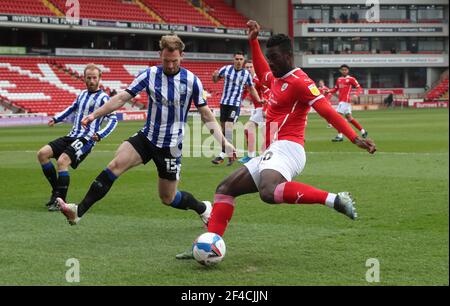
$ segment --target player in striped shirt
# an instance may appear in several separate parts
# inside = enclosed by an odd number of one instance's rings
[[[88,64],[84,71],[84,77],[87,89],[81,92],[74,102],[67,109],[53,117],[48,123],[49,126],[53,126],[57,123],[61,122],[71,114],[75,115],[74,123],[70,132],[66,136],[54,140],[39,150],[37,156],[44,173],[52,188],[51,196],[49,201],[46,205],[49,211],[55,211],[59,209],[55,198],[59,197],[65,200],[70,182],[70,178],[68,170],[70,165],[74,170],[87,157],[97,142],[111,134],[117,124],[117,119],[115,114],[111,114],[99,117],[94,121],[90,123],[87,127],[83,127],[81,123],[83,117],[90,114],[107,103],[109,101],[109,97],[103,90],[99,89],[99,83],[101,79],[101,70],[93,64]],[[57,159],[57,173],[53,164],[51,158]],[[103,129],[100,129],[102,124],[105,119],[109,122]]]
[[[349,66],[344,64],[340,66],[341,77],[338,78],[336,82],[335,87],[330,90],[325,90],[323,94],[333,94],[338,92],[338,96],[339,102],[337,112],[344,116],[348,121],[360,131],[363,138],[367,138],[368,134],[366,130],[362,127],[358,121],[352,117],[352,100],[355,100],[357,97],[363,90],[357,80],[353,77],[349,75]],[[343,142],[343,133],[338,133],[338,135],[331,141],[336,142]],[[352,89],[355,88],[356,90],[352,95]]]
[[[223,92],[220,104],[220,119],[222,131],[228,141],[232,144],[233,138],[233,130],[234,124],[238,119],[240,112],[241,103],[245,84],[250,92],[250,93],[258,103],[262,103],[262,102],[254,85],[251,73],[246,69],[244,67],[245,58],[243,52],[235,52],[233,65],[229,65],[223,66],[220,70],[216,70],[213,74],[213,80],[216,84],[220,79],[224,79],[224,83]],[[222,144],[222,152],[211,163],[218,164],[223,163],[226,156],[225,148]],[[228,166],[232,165],[234,159],[229,157]]]
[[[142,164],[147,164],[151,159],[155,164],[159,175],[158,187],[160,199],[165,204],[175,208],[185,210],[190,209],[196,211],[206,225],[211,211],[211,203],[206,201],[200,202],[189,192],[177,190],[180,175],[184,129],[192,101],[197,108],[203,121],[209,124],[208,128],[214,131],[214,135],[219,143],[224,142],[228,152],[234,152],[234,147],[225,140],[218,124],[212,112],[205,101],[203,87],[199,78],[190,71],[180,67],[185,45],[177,35],[166,35],[161,38],[160,43],[162,65],[149,67],[140,73],[127,89],[113,97],[109,103],[83,119],[83,124],[89,124],[97,118],[105,115],[121,107],[142,91],[146,90],[149,100],[147,118],[144,127],[120,146],[117,151],[115,157],[94,181],[86,195],[79,205],[66,203],[58,198],[61,210],[71,225],[75,225],[91,206],[106,195],[117,178],[130,169]]]

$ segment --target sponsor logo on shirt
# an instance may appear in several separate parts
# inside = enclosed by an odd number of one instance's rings
[[[318,96],[320,95],[320,91],[319,90],[316,86],[315,84],[312,84],[308,86],[308,88],[310,91],[314,96]]]

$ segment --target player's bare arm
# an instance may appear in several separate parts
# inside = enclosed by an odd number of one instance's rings
[[[55,121],[53,118],[48,121],[48,125],[49,127],[53,127],[55,125]]]
[[[113,112],[123,106],[126,102],[130,101],[132,97],[128,92],[124,91],[123,91],[111,98],[111,100],[107,103],[105,103],[102,107],[98,109],[87,117],[83,118],[82,123],[83,126],[86,126],[94,120],[99,117],[101,117]]]
[[[210,108],[207,106],[203,106],[198,109],[201,117],[201,119],[207,126],[211,133],[219,144],[225,143],[225,149],[227,154],[234,157],[234,154],[236,150],[232,144],[228,142],[224,135],[223,136],[222,130]]]
[[[331,124],[340,132],[344,134],[347,138],[360,148],[365,150],[371,154],[374,154],[376,151],[376,146],[374,142],[370,139],[364,139],[356,135],[356,134],[351,127],[348,122],[339,115],[334,108],[333,108],[327,103],[325,99],[322,99],[313,104],[313,108],[317,111],[319,115],[325,119]]]

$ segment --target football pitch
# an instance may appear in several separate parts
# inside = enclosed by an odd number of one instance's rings
[[[219,266],[206,268],[193,261],[177,261],[174,255],[188,248],[194,239],[203,232],[200,219],[193,211],[180,211],[160,204],[157,191],[157,174],[153,163],[133,169],[118,179],[107,196],[93,207],[84,217],[78,226],[69,226],[61,213],[47,212],[44,205],[48,199],[50,188],[37,162],[36,151],[46,143],[67,133],[70,125],[27,127],[0,128],[0,285],[73,285],[66,281],[67,260],[73,258],[79,261],[81,285],[449,285],[449,115],[448,110],[385,110],[354,113],[355,117],[365,126],[379,151],[373,156],[358,149],[347,140],[343,143],[331,143],[336,131],[326,127],[326,122],[315,114],[309,116],[306,139],[307,164],[303,173],[296,180],[333,192],[351,191],[356,200],[359,218],[356,222],[321,205],[271,205],[263,203],[256,194],[238,198],[234,216],[224,237],[227,247],[226,257]],[[142,122],[120,122],[115,132],[99,144],[77,170],[72,171],[68,202],[77,202],[82,199],[93,180],[112,158],[119,144],[140,129]],[[240,166],[214,166],[207,157],[187,158],[183,159],[180,189],[190,191],[199,199],[212,200],[216,186],[222,179]],[[366,277],[368,259],[379,260],[380,282],[368,283]]]

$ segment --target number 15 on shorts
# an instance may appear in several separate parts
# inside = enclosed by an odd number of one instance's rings
[[[168,173],[177,173],[179,168],[178,164],[177,163],[177,159],[175,159],[165,158],[166,165],[166,169]]]

